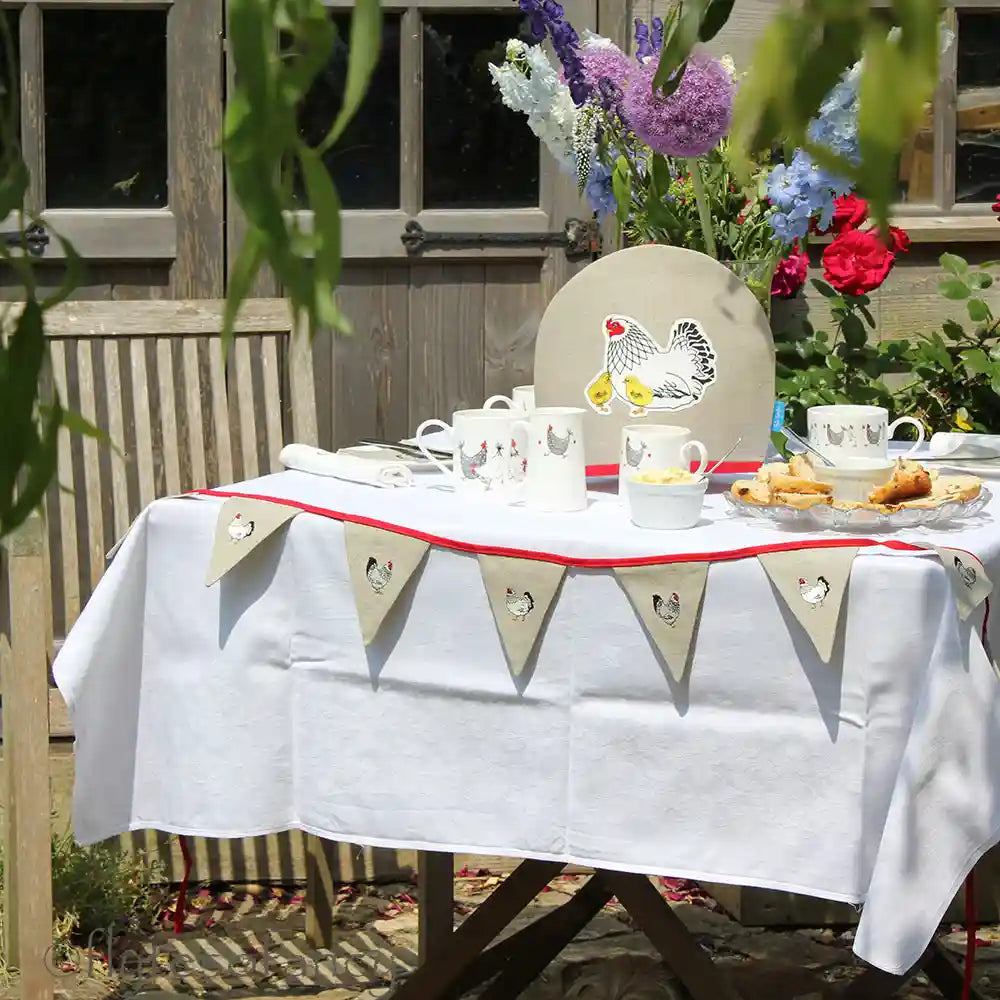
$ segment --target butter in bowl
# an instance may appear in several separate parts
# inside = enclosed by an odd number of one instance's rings
[[[700,520],[705,496],[709,482],[708,477],[680,469],[649,470],[630,479],[627,500],[631,522],[640,527],[661,530],[676,530],[694,527]]]

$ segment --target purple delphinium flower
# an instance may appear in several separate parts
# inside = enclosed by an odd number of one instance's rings
[[[614,195],[611,169],[596,159],[592,163],[584,192],[592,210],[598,217],[599,221],[603,221],[606,216],[616,211],[616,200]]]
[[[660,51],[662,47],[664,30],[663,20],[656,16],[651,23],[651,27],[639,18],[635,18],[635,52],[637,60],[642,63]]]
[[[564,76],[575,104],[580,107],[589,99],[594,88],[586,79],[579,53],[579,37],[569,22],[564,19],[564,8],[554,0],[519,0],[519,8],[527,16],[529,31],[536,43],[546,38],[546,32],[551,36],[553,47],[563,68]]]
[[[734,91],[733,80],[720,62],[702,54],[695,54],[690,58],[678,89],[667,97],[658,88],[654,93],[653,82],[657,67],[652,61],[632,69],[623,101],[623,114],[635,134],[655,152],[666,156],[697,157],[709,152],[727,133],[731,120]]]
[[[599,101],[603,110],[607,112],[620,109],[621,102],[623,97],[623,92],[620,86],[607,77],[603,77],[598,82]]]

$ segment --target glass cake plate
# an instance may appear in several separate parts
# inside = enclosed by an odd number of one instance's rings
[[[804,510],[785,506],[764,506],[749,504],[734,497],[727,491],[723,495],[732,512],[738,516],[807,528],[855,531],[890,530],[920,527],[939,526],[972,518],[984,510],[993,497],[990,491],[984,486],[977,498],[966,502],[956,501],[943,503],[935,508],[908,508],[891,513],[861,508],[843,510],[827,505],[817,505]]]

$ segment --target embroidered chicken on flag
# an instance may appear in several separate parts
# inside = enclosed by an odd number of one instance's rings
[[[800,594],[805,602],[813,607],[821,606],[829,593],[830,585],[824,576],[820,575],[817,578],[815,583],[810,583],[804,578],[799,578],[799,586]]]
[[[673,627],[677,624],[681,609],[679,596],[675,591],[665,602],[660,594],[652,594],[652,605],[655,614],[665,622],[668,626]]]
[[[957,572],[964,585],[971,590],[975,585],[977,581],[977,574],[975,568],[971,566],[966,566],[957,554],[954,558],[954,564]]]
[[[251,536],[254,530],[255,524],[254,520],[244,520],[241,514],[237,513],[229,524],[227,529],[229,538],[233,542],[240,542]]]
[[[524,621],[529,613],[534,609],[534,601],[531,594],[526,591],[521,595],[516,594],[509,586],[506,590],[505,601],[507,611],[514,618],[519,621]]]
[[[611,315],[605,319],[603,328],[606,339],[604,368],[587,388],[587,396],[591,406],[599,412],[608,412],[608,407],[595,402],[594,388],[609,378],[614,396],[631,406],[631,416],[644,416],[647,411],[674,411],[688,408],[701,400],[707,388],[715,382],[717,375],[715,349],[697,321],[692,319],[679,319],[673,324],[666,347],[662,346],[635,320],[623,315]]]
[[[379,564],[375,557],[371,556],[368,560],[366,567],[366,576],[370,585],[375,593],[380,593],[389,584],[392,574],[392,562],[388,561],[384,564]]]

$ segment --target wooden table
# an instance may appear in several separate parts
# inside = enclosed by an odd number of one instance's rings
[[[392,991],[392,1000],[451,1000],[492,979],[480,1000],[515,1000],[613,897],[623,906],[695,1000],[741,1000],[740,995],[646,876],[599,869],[571,899],[497,944],[492,943],[566,865],[560,862],[529,860],[522,862],[466,920],[454,930],[453,855],[438,853],[419,854],[419,949],[421,965]],[[871,967],[838,992],[838,1000],[887,1000],[921,970],[947,1000],[961,1000],[962,970],[939,944],[933,943],[913,970],[899,977]],[[974,988],[969,1000],[987,1000]]]

